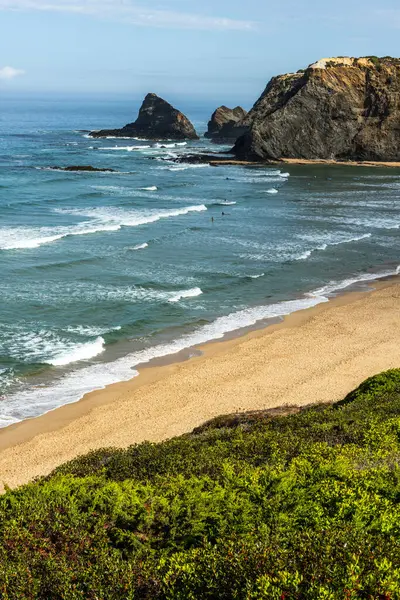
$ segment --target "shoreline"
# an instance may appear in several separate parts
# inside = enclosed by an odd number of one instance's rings
[[[313,160],[307,159],[297,159],[283,158],[275,164],[284,163],[284,164],[303,165],[329,165],[370,167],[379,167],[400,168],[400,162],[380,161],[342,161],[326,159],[317,159]]]
[[[212,167],[227,166],[239,166],[265,168],[272,166],[283,165],[290,165],[311,166],[315,165],[330,166],[366,167],[400,168],[400,162],[366,161],[342,161],[327,159],[311,159],[289,158],[282,158],[278,160],[263,161],[253,161],[234,159],[222,159],[214,160],[210,157],[207,158],[211,158],[208,162]],[[198,161],[202,163],[207,161]]]
[[[146,440],[156,442],[185,433],[216,416],[223,414],[276,407],[288,404],[302,405],[318,402],[331,402],[339,399],[369,376],[386,369],[400,366],[400,321],[399,317],[400,291],[399,277],[370,282],[375,291],[348,292],[319,305],[289,314],[280,323],[248,331],[243,335],[229,339],[211,341],[194,347],[196,354],[181,361],[179,355],[165,364],[141,365],[138,369],[140,376],[88,393],[79,401],[56,409],[41,416],[12,425],[0,430],[0,481],[14,487],[53,470],[56,466],[90,450],[108,446],[126,446]],[[346,360],[350,363],[338,378],[338,366],[344,366]]]

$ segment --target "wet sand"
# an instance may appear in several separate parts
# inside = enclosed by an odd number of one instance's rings
[[[293,313],[281,323],[226,341],[210,343],[200,347],[201,355],[182,362],[139,369],[140,375],[130,381],[113,385],[87,395],[79,402],[58,409],[43,416],[14,425],[0,431],[0,481],[12,487],[25,483],[38,476],[47,474],[58,465],[93,449],[110,446],[125,447],[144,440],[160,441],[189,431],[215,416],[240,411],[256,410],[286,405],[304,405],[317,402],[331,402],[340,399],[369,376],[390,368],[400,367],[400,278],[375,283],[376,291],[349,293],[313,308]]]

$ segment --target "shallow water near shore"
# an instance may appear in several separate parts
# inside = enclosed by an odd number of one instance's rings
[[[117,126],[132,120],[132,103],[58,102],[18,102],[2,99],[0,129],[0,265],[1,286],[0,323],[0,426],[5,426],[77,400],[90,390],[134,377],[136,365],[180,351],[263,321],[326,302],[330,295],[353,284],[395,273],[399,265],[400,215],[400,169],[328,166],[293,166],[257,168],[177,164],[172,159],[200,149],[217,150],[209,141],[163,144],[137,140],[91,140],[83,130]],[[75,164],[114,169],[115,173],[69,173],[48,168]],[[187,108],[199,132],[204,131],[212,107]]]

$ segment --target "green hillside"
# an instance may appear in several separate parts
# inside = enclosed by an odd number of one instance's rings
[[[144,443],[125,450],[103,449],[62,466],[50,476],[0,496],[0,596],[1,600],[52,599],[74,600],[159,599],[195,600],[204,599],[302,599],[311,600],[398,599],[400,590],[400,370],[390,371],[369,380],[337,405],[283,410],[221,417],[190,434],[161,444]]]

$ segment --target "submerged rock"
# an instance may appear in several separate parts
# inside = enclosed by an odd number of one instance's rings
[[[213,141],[222,143],[226,141],[233,141],[248,131],[248,125],[246,122],[247,111],[238,105],[235,109],[231,109],[225,106],[220,106],[213,114],[208,124],[208,129],[204,137],[214,140]]]
[[[248,115],[250,130],[238,139],[233,150],[238,158],[250,160],[277,160],[282,158],[384,161],[400,161],[400,59],[371,57],[357,58],[340,57],[320,60],[303,71],[274,77]]]
[[[61,167],[57,166],[51,167],[51,170],[74,171],[78,171],[99,172],[115,172],[115,170],[114,169],[106,168],[98,168],[88,165],[87,166],[83,165],[75,165],[77,166],[73,166]]]
[[[194,127],[187,117],[167,102],[159,97],[155,94],[150,93],[145,98],[136,121],[126,125],[120,129],[104,130],[91,132],[90,135],[95,138],[112,136],[113,137],[142,138],[152,140],[174,140],[199,139]]]

